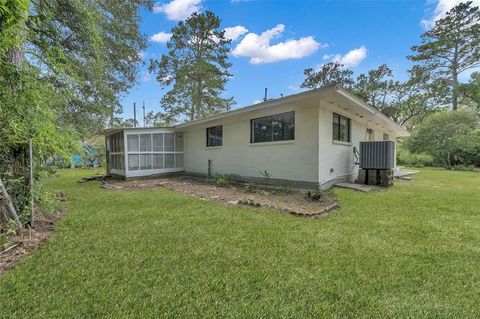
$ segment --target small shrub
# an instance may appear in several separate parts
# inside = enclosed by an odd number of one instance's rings
[[[266,183],[268,184],[270,180],[271,176],[271,174],[266,170],[262,172],[260,172],[260,174],[263,178],[265,182]]]
[[[231,180],[231,176],[232,175],[219,173],[215,175],[215,183],[219,186],[223,187],[228,186]]]
[[[468,165],[463,164],[459,165],[456,165],[451,168],[452,170],[459,171],[474,171],[475,169],[476,168],[472,165]]]
[[[255,192],[255,184],[253,182],[249,182],[244,185],[245,191],[251,193]]]

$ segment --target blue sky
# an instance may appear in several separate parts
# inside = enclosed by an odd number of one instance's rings
[[[384,63],[390,66],[398,79],[405,79],[407,70],[411,65],[406,57],[410,52],[410,47],[419,42],[421,33],[453,6],[458,0],[396,1],[310,1],[292,0],[288,1],[234,0],[213,1],[205,0],[166,0],[156,3],[153,11],[143,10],[141,30],[149,37],[149,48],[143,53],[145,62],[159,57],[166,52],[166,41],[171,28],[194,11],[211,10],[222,19],[222,28],[229,28],[231,37],[236,37],[231,46],[232,51],[230,59],[233,65],[231,71],[234,76],[228,83],[226,95],[235,97],[235,108],[249,105],[263,98],[264,88],[268,88],[270,97],[278,97],[300,92],[299,87],[303,79],[303,70],[308,67],[314,67],[333,60],[343,62],[357,75]],[[139,68],[138,84],[122,98],[123,112],[122,117],[129,118],[133,116],[133,101],[140,105],[145,101],[146,111],[160,111],[159,101],[165,92],[147,71],[145,65]]]

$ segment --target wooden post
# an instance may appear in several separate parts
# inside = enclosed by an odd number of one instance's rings
[[[34,203],[33,188],[34,184],[33,171],[33,146],[32,139],[29,139],[29,160],[30,178],[29,182],[30,190],[30,204],[31,208],[30,221],[30,227],[34,227],[35,218],[34,211]]]

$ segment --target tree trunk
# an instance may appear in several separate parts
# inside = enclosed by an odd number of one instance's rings
[[[458,106],[458,94],[457,90],[458,84],[458,74],[456,68],[456,66],[452,71],[452,110],[455,111],[457,110]]]
[[[458,94],[457,90],[458,84],[458,49],[459,48],[455,47],[455,51],[452,66],[452,110],[456,112],[458,105]]]

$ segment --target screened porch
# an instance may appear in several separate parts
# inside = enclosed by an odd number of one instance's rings
[[[121,176],[126,178],[133,177],[140,177],[166,173],[184,171],[184,134],[180,132],[176,132],[171,128],[124,128],[122,129],[112,129],[106,131],[106,144],[107,166],[108,174]]]

